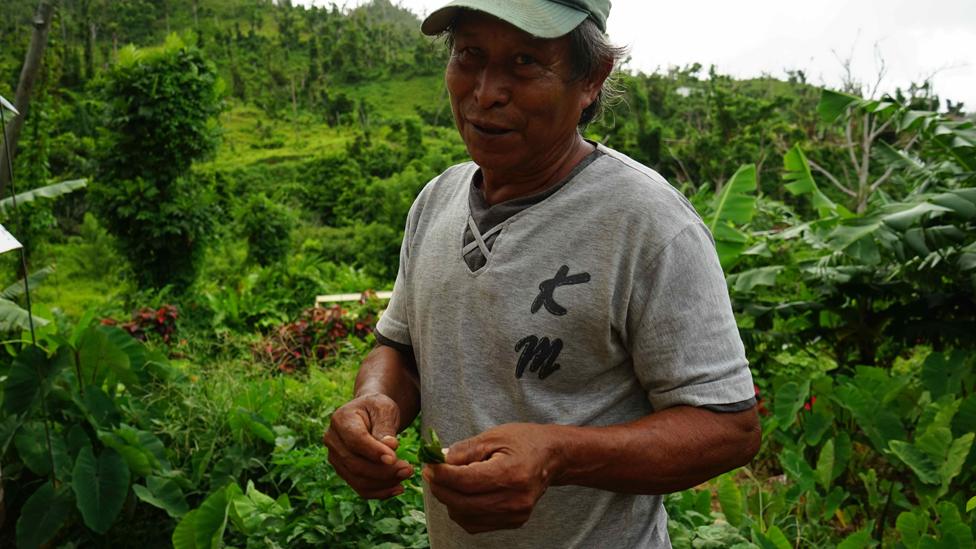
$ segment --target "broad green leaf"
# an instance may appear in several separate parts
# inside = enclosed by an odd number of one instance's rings
[[[727,521],[732,525],[737,527],[741,526],[744,518],[743,514],[744,504],[742,494],[734,480],[729,475],[725,475],[719,478],[717,491],[719,503]]]
[[[862,529],[848,536],[837,545],[837,549],[862,549],[871,545],[872,541],[869,529]]]
[[[923,217],[927,216],[934,217],[953,210],[946,207],[927,202],[924,202],[898,212],[883,215],[881,219],[884,223],[893,228],[900,231],[905,231]]]
[[[172,541],[174,549],[218,549],[222,544],[223,534],[226,526],[228,511],[227,489],[220,489],[207,497],[200,507],[187,513],[178,524],[172,535]]]
[[[134,492],[139,499],[156,507],[165,510],[172,518],[179,518],[187,514],[189,510],[183,493],[178,484],[172,479],[168,479],[156,476],[148,476],[146,480],[146,486],[136,484],[132,486]]]
[[[4,289],[0,294],[0,298],[12,300],[25,294],[26,290],[23,278]],[[33,289],[37,287],[41,282],[54,272],[52,265],[41,269],[30,274],[27,279],[28,285]]]
[[[83,397],[81,397],[80,402],[81,406],[89,415],[90,420],[95,428],[107,430],[116,427],[121,420],[121,416],[112,398],[107,395],[100,387],[94,385],[90,385],[85,388]]]
[[[966,511],[969,512],[973,511],[976,507],[976,496],[970,498],[967,503],[966,506]]]
[[[165,448],[160,440],[150,432],[135,429],[130,426],[123,424],[112,432],[99,431],[99,437],[103,444],[116,450],[125,460],[130,470],[138,476],[147,476],[155,471],[165,471],[171,468],[165,453]]]
[[[848,94],[826,89],[821,91],[821,98],[817,107],[817,111],[823,121],[829,124],[833,123],[839,118],[846,113],[847,109],[853,105],[859,104],[863,101],[861,98]]]
[[[82,188],[87,185],[87,180],[83,179],[66,181],[37,188],[15,195],[17,196],[6,198],[0,201],[0,215],[6,215],[11,208],[14,202],[19,205],[32,201],[38,198],[55,198]]]
[[[785,429],[791,425],[796,421],[797,414],[802,407],[809,392],[809,381],[802,384],[791,381],[784,384],[777,390],[773,401],[774,409],[774,415],[777,420],[778,425]]]
[[[850,437],[847,432],[840,432],[833,439],[835,443],[834,454],[834,463],[832,479],[840,477],[846,470],[848,462],[852,455],[852,445]]]
[[[908,549],[918,549],[922,535],[926,533],[927,529],[928,517],[922,517],[915,511],[906,511],[899,514],[896,521],[896,528],[901,536],[901,541],[905,544]]]
[[[833,477],[833,473],[835,460],[834,449],[834,441],[831,439],[824,444],[818,457],[815,470],[818,483],[822,486],[824,490],[829,490]]]
[[[114,374],[116,380],[129,385],[136,385],[138,381],[131,367],[128,355],[108,337],[111,331],[108,327],[98,326],[91,326],[83,332],[79,338],[78,347],[78,355],[82,374],[85,384],[100,384],[105,377]]]
[[[768,540],[772,542],[776,549],[792,549],[793,547],[782,531],[778,526],[774,525],[769,528],[765,534]]]
[[[105,448],[96,460],[91,447],[85,447],[80,450],[76,461],[72,478],[72,485],[78,508],[86,525],[92,530],[103,535],[112,525],[122,508],[128,493],[130,474],[129,470],[121,456],[111,448]]]
[[[22,509],[16,524],[16,544],[19,549],[33,549],[44,545],[56,535],[73,509],[73,504],[70,491],[66,489],[55,491],[51,482],[45,481],[38,488],[26,501]]]
[[[914,446],[926,454],[934,463],[941,463],[945,457],[953,440],[951,432],[947,427],[937,426],[932,426],[915,439]]]
[[[832,202],[817,186],[812,174],[808,161],[798,143],[784,156],[784,168],[783,179],[787,182],[786,187],[789,192],[796,196],[811,194],[814,208],[818,211],[819,217],[823,219],[837,215],[846,216],[850,213]]]
[[[23,424],[14,437],[14,444],[21,460],[27,468],[39,476],[46,477],[52,473],[51,457],[52,453],[55,461],[55,469],[58,480],[64,481],[70,476],[72,464],[67,446],[62,435],[51,428],[49,434],[42,421],[32,421]],[[50,434],[51,448],[46,445]]]
[[[740,167],[714,198],[712,205],[712,214],[708,221],[709,229],[714,232],[717,226],[730,224],[741,225],[750,222],[755,212],[755,198],[756,180],[757,174],[755,165],[749,164]]]
[[[970,432],[952,441],[946,456],[946,460],[942,465],[940,472],[943,480],[943,486],[947,488],[949,484],[954,478],[960,474],[972,447],[976,434]]]
[[[818,406],[807,416],[804,425],[804,440],[808,446],[817,446],[825,433],[829,430],[833,423],[834,417],[833,413]]]
[[[976,216],[976,205],[959,194],[952,192],[947,192],[934,196],[931,200],[933,203],[950,209],[963,218],[970,219]]]
[[[956,505],[949,501],[942,501],[937,504],[936,508],[939,518],[939,522],[938,529],[941,534],[942,542],[942,547],[974,547],[974,542],[973,533],[968,524],[964,522]]]
[[[964,353],[957,351],[950,353],[937,352],[929,354],[922,365],[921,378],[923,385],[932,395],[933,400],[947,394],[958,394],[961,389],[962,380],[967,373],[966,361],[967,357]]]
[[[888,441],[890,450],[904,463],[909,466],[919,479],[926,484],[941,484],[941,476],[938,469],[929,456],[908,442],[897,440]]]
[[[734,267],[741,258],[747,245],[749,237],[746,233],[730,225],[719,225],[713,232],[713,237],[721,265],[724,271],[728,272]]]
[[[30,345],[21,350],[14,359],[5,383],[3,400],[4,410],[11,414],[20,414],[28,411],[41,394],[44,387],[50,383],[50,379],[55,373],[55,366],[42,349]]]
[[[777,277],[784,269],[784,266],[766,266],[736,273],[727,277],[727,281],[733,290],[740,293],[752,291],[756,286],[775,286]]]
[[[808,491],[814,488],[816,480],[814,471],[799,452],[791,448],[786,448],[779,453],[779,461],[787,475],[794,480],[802,491]]]

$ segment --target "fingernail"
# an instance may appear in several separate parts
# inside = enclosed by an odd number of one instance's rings
[[[397,477],[402,480],[407,478],[411,476],[412,472],[408,469],[402,469],[397,472]]]
[[[396,460],[395,456],[389,455],[390,454],[385,454],[380,457],[382,463],[389,465],[393,464]]]

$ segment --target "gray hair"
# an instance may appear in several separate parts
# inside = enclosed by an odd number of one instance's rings
[[[569,34],[571,45],[571,56],[573,67],[572,76],[574,80],[583,80],[599,77],[604,69],[609,64],[611,68],[610,74],[604,81],[596,99],[582,111],[578,126],[582,129],[602,114],[604,107],[619,98],[621,94],[614,72],[628,51],[626,47],[614,46],[592,20],[588,18]]]
[[[609,64],[611,68],[610,74],[604,81],[596,99],[581,112],[578,128],[582,129],[601,115],[605,107],[622,96],[614,73],[628,52],[628,48],[615,46],[609,42],[607,37],[590,18],[588,18],[569,33],[570,43],[570,53],[572,64],[571,81],[580,81],[601,76],[603,70]],[[454,26],[453,22],[442,34],[449,49],[453,49],[454,42],[453,38]]]

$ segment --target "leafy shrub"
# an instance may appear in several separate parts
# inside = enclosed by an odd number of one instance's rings
[[[294,223],[288,209],[272,201],[261,192],[252,196],[245,205],[241,213],[240,222],[248,244],[248,260],[261,265],[268,265],[281,260],[287,255],[290,245],[290,231]]]
[[[113,326],[117,325],[139,341],[146,341],[150,335],[161,338],[164,343],[169,343],[176,330],[176,322],[179,316],[178,308],[170,303],[157,308],[144,307],[134,313],[130,321],[120,324],[112,318],[102,319],[102,325]]]
[[[108,104],[107,131],[97,181],[92,187],[92,201],[106,226],[118,239],[121,249],[133,264],[139,282],[146,287],[161,287],[169,283],[183,288],[193,280],[204,242],[214,226],[213,195],[211,189],[194,184],[186,177],[193,161],[204,157],[214,151],[217,133],[214,118],[220,109],[218,78],[214,66],[205,60],[199,50],[187,46],[172,34],[161,48],[138,50],[130,46],[120,53],[120,61],[107,75],[102,87]]]
[[[303,311],[298,320],[281,326],[258,346],[256,354],[273,365],[278,372],[291,373],[307,369],[309,360],[321,361],[333,355],[342,341],[349,335],[364,339],[375,329],[376,315],[379,305],[372,292],[364,293],[357,307],[350,311],[337,304],[327,308],[321,307],[310,308]]]

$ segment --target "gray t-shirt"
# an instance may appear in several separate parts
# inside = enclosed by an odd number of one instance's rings
[[[452,167],[423,188],[408,216],[393,299],[376,328],[385,340],[413,348],[420,372],[423,429],[435,428],[446,446],[507,422],[601,426],[623,423],[675,405],[705,406],[744,402],[753,397],[752,381],[711,236],[690,204],[658,174],[615,151],[599,145],[601,155],[545,199],[522,209],[482,234],[470,213],[469,189],[478,167],[471,162]],[[429,494],[424,497],[432,548],[604,547],[609,539],[617,547],[669,547],[662,497],[623,494],[576,486],[550,487],[523,528],[470,536],[448,518],[446,509]],[[473,272],[463,257],[475,246],[488,260]],[[475,237],[465,246],[465,232]]]

